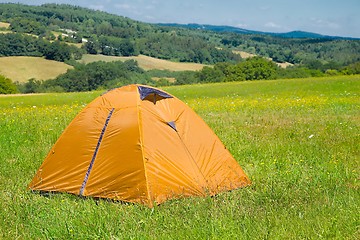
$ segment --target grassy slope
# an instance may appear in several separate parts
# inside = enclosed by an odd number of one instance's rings
[[[18,56],[14,57],[0,57],[0,74],[9,78],[14,82],[25,82],[32,78],[39,80],[45,80],[54,78],[72,68],[72,66],[60,62],[48,60],[43,58],[33,57]],[[96,61],[125,61],[131,59],[138,61],[139,66],[145,70],[154,69],[168,69],[172,71],[186,71],[184,70],[194,71],[201,70],[205,65],[193,63],[178,63],[154,58],[142,55],[135,57],[116,57],[100,55],[89,55],[85,54],[80,62],[84,63],[88,63]]]
[[[45,59],[44,58],[34,57],[16,56],[18,57],[0,57],[0,74],[5,76],[9,78],[14,82],[25,82],[32,78],[39,80],[44,80],[54,78],[60,74],[64,73],[73,67],[64,63]]]
[[[195,71],[200,70],[206,65],[194,63],[179,63],[155,58],[143,55],[136,56],[130,57],[118,57],[114,56],[96,55],[85,54],[80,62],[84,63],[88,63],[96,61],[124,61],[132,59],[137,61],[139,66],[145,70],[156,69],[163,70],[167,69],[173,71],[186,71],[184,70]]]
[[[197,112],[214,130],[238,161],[253,182],[252,186],[219,195],[213,198],[192,198],[170,201],[152,209],[137,205],[115,203],[103,200],[84,199],[66,194],[43,196],[29,192],[26,187],[52,145],[67,125],[80,110],[101,92],[0,97],[0,238],[11,239],[17,238],[28,239],[46,238],[77,239],[279,239],[359,239],[360,193],[359,189],[360,123],[360,76],[349,77],[264,81],[170,87],[165,89],[182,99]]]

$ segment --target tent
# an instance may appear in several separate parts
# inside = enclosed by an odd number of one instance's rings
[[[57,192],[66,192],[82,196],[88,196],[140,203],[151,207],[155,204],[159,204],[169,199],[191,196],[205,196],[242,187],[248,185],[250,181],[240,166],[215,134],[193,110],[177,98],[159,89],[147,86],[134,84],[111,90],[91,102],[77,115],[64,131],[50,151],[29,185],[30,190]]]

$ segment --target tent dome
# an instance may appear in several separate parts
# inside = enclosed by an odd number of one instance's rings
[[[45,191],[66,192],[83,196],[90,196],[145,204],[150,207],[170,199],[182,197],[214,195],[220,192],[234,189],[248,185],[250,181],[239,165],[215,134],[193,110],[174,96],[159,89],[147,86],[134,84],[111,90],[91,102],[78,114],[64,131],[50,151],[29,185],[29,189]]]

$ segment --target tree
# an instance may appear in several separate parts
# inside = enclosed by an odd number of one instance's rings
[[[92,54],[96,54],[98,53],[98,49],[99,47],[97,43],[98,42],[95,42],[91,40],[84,44],[84,49],[85,49],[87,53]]]
[[[345,67],[342,71],[343,74],[348,75],[356,74],[360,74],[360,62],[356,62],[356,63],[351,64]]]
[[[276,74],[277,66],[273,62],[260,57],[255,57],[251,58],[248,58],[245,62],[241,63],[240,62],[240,67],[245,76],[246,81],[247,80],[257,80],[270,79],[274,79],[276,78]]]
[[[39,22],[31,20],[24,18],[16,18],[12,20],[10,27],[11,30],[15,32],[21,32],[38,35],[44,34],[46,33],[46,29],[44,25],[43,27]]]
[[[128,56],[139,55],[137,54],[136,53],[135,45],[128,39],[125,39],[121,42],[120,47],[120,51],[122,56]]]
[[[242,63],[240,63],[236,65],[231,65],[226,68],[226,74],[224,80],[225,81],[242,81],[246,79],[246,77],[243,71],[242,70]]]
[[[215,70],[220,68],[225,76],[223,79],[225,81],[233,81],[252,80],[275,79],[276,77],[278,67],[273,62],[263,58],[259,57],[252,57],[254,58],[249,58],[245,61],[239,63],[235,65],[229,64],[231,65],[222,64],[216,65]]]
[[[56,41],[50,44],[46,50],[45,54],[46,59],[64,62],[66,60],[70,60],[71,58],[71,54],[70,47],[63,43],[58,42],[60,41]]]
[[[223,73],[220,69],[216,68],[211,68],[206,66],[201,70],[203,71],[198,72],[197,77],[199,78],[199,82],[221,82],[224,77],[224,75]]]
[[[42,82],[33,78],[32,79],[28,79],[30,80],[24,84],[24,93],[34,93],[41,92],[41,86]]]
[[[19,92],[16,86],[10,79],[5,77],[5,76],[0,75],[0,94],[11,94]]]

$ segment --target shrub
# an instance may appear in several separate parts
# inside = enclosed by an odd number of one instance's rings
[[[10,79],[5,77],[5,76],[0,75],[0,94],[11,94],[19,92],[16,86]]]

